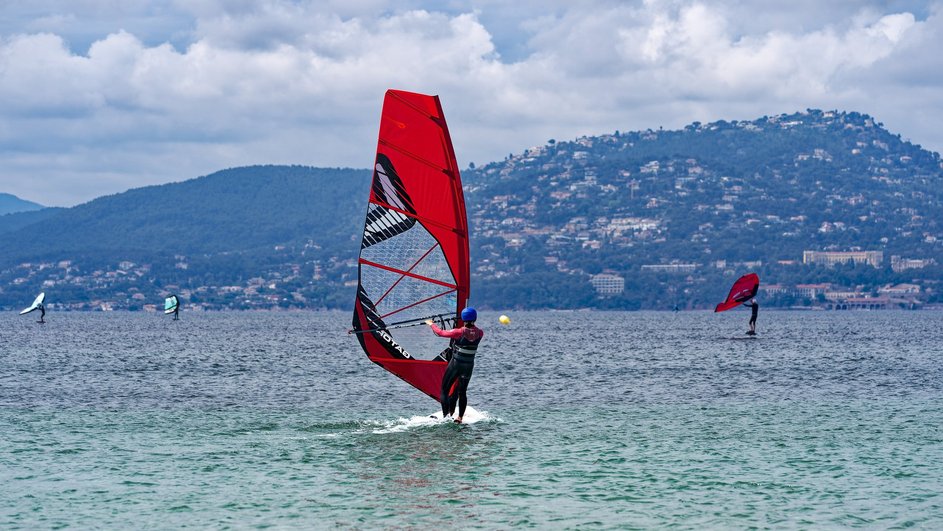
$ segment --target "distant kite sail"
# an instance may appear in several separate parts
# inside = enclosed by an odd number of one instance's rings
[[[32,312],[38,309],[43,304],[45,296],[44,291],[37,296],[32,305],[21,311],[19,315],[24,315]]]
[[[353,330],[369,359],[437,401],[446,363],[440,356],[435,358],[429,343],[435,339],[427,329],[405,329],[428,320],[458,322],[457,313],[465,306],[469,293],[469,254],[466,213],[459,171],[441,105],[438,97],[389,89],[385,95],[372,183],[358,264],[358,287],[353,318]]]
[[[172,295],[166,298],[165,301],[164,310],[165,314],[171,314],[177,311],[179,305],[179,301],[176,295]]]
[[[716,306],[715,312],[722,312],[733,308],[751,299],[757,294],[759,286],[759,279],[758,275],[754,273],[750,273],[739,278],[733,285],[725,301]]]

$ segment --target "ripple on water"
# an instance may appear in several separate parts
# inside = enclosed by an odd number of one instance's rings
[[[745,315],[577,312],[517,314],[511,327],[490,327],[470,389],[470,400],[483,418],[460,426],[428,418],[437,405],[369,362],[346,334],[347,313],[194,314],[175,324],[148,314],[53,314],[43,328],[0,314],[4,345],[0,355],[0,485],[0,527],[165,527],[198,526],[501,528],[518,525],[544,527],[943,527],[942,492],[943,315],[932,313],[762,313],[759,340],[740,341]]]

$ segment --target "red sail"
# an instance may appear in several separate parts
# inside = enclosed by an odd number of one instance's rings
[[[469,293],[469,258],[466,215],[460,175],[439,97],[394,90],[388,90],[384,99],[374,171],[358,266],[359,283],[353,319],[353,330],[368,358],[437,401],[446,363],[438,354],[444,346],[425,326],[417,326],[427,319],[457,322],[457,313],[465,306]]]
[[[715,312],[722,312],[738,306],[744,302],[749,300],[757,294],[759,286],[759,279],[758,275],[754,273],[750,273],[739,278],[733,285],[726,300],[716,306]]]

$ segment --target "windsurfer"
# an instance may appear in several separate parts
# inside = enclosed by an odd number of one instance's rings
[[[463,327],[447,330],[442,330],[431,320],[425,321],[437,336],[453,339],[453,354],[444,374],[441,387],[440,400],[444,417],[454,414],[457,400],[459,411],[454,421],[461,424],[467,405],[467,389],[473,370],[476,351],[479,344],[484,335],[483,331],[475,326],[477,315],[476,309],[466,308],[461,311],[461,318],[464,323]]]
[[[41,313],[39,323],[45,323],[44,319],[45,311],[44,306],[43,304],[39,304],[37,308]]]
[[[758,314],[759,305],[756,299],[752,299],[748,302],[743,304],[751,309],[751,317],[749,322],[750,330],[746,333],[749,335],[756,335],[756,322]]]

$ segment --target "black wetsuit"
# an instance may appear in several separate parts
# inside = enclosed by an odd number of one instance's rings
[[[38,308],[41,312],[41,313],[40,321],[38,322],[44,323],[44,319],[45,311],[44,307],[41,303],[38,307]]]
[[[755,302],[751,304],[747,304],[751,307],[751,317],[749,323],[751,327],[755,326],[758,314],[759,304]]]
[[[440,398],[443,413],[443,417],[453,414],[457,401],[459,409],[459,418],[463,417],[467,404],[467,389],[473,372],[475,356],[478,346],[483,336],[480,330],[472,328],[476,333],[464,334],[454,342],[452,358],[449,362],[443,377]]]

